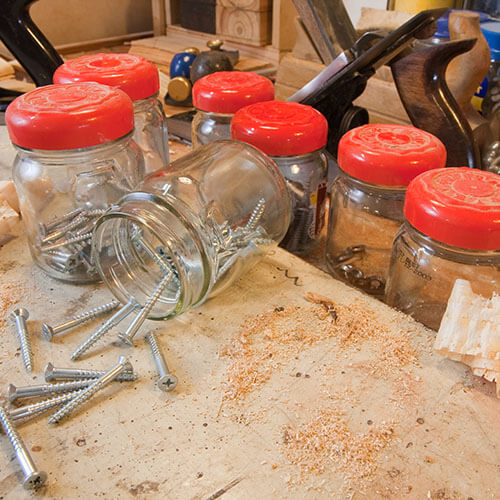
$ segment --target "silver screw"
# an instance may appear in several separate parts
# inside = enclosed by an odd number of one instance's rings
[[[68,238],[53,244],[40,247],[42,252],[46,252],[65,246],[80,242],[81,241],[90,240],[92,236],[92,232],[87,233]]]
[[[67,224],[62,227],[58,230],[51,233],[44,237],[41,242],[43,245],[50,242],[64,237],[66,233],[74,229],[79,227],[87,222],[87,217],[84,215],[82,215],[77,217]]]
[[[10,441],[15,451],[17,459],[24,474],[23,485],[24,489],[35,489],[41,486],[47,480],[47,474],[42,471],[38,471],[30,455],[28,450],[14,426],[5,408],[0,406],[0,421],[4,430]]]
[[[77,380],[64,382],[53,384],[46,384],[20,387],[10,384],[7,391],[7,397],[11,403],[24,398],[38,397],[43,395],[63,393],[86,387],[92,383],[88,379],[84,379],[82,380]]]
[[[31,372],[33,368],[33,355],[30,341],[26,321],[29,316],[28,310],[24,308],[20,308],[13,311],[10,316],[14,323],[20,340],[22,354],[25,366],[27,372]]]
[[[47,382],[59,380],[95,379],[101,377],[105,372],[105,371],[89,369],[77,369],[57,368],[52,365],[52,363],[48,363],[45,369],[44,377]],[[125,371],[116,377],[116,381],[124,382],[129,381],[134,381],[138,379],[138,375],[132,372]]]
[[[68,416],[78,407],[93,396],[96,393],[110,383],[122,372],[126,370],[131,372],[133,369],[131,364],[125,357],[120,356],[118,363],[94,382],[86,389],[73,399],[67,403],[59,410],[55,414],[51,416],[48,422],[53,424],[58,423],[64,418]]]
[[[59,217],[57,217],[49,221],[44,225],[45,233],[50,232],[58,226],[73,218],[79,216],[83,212],[83,208],[77,208]]]
[[[173,273],[170,269],[167,274],[162,279],[152,295],[150,296],[145,304],[134,318],[124,334],[120,333],[117,335],[123,342],[131,346],[133,345],[133,338],[146,319],[153,307],[160,297],[163,291],[173,276]]]
[[[116,308],[120,303],[116,300],[112,300],[111,302],[94,308],[86,312],[74,316],[69,320],[53,327],[50,326],[45,323],[42,324],[42,331],[45,337],[48,341],[52,340],[53,336],[59,334],[93,319]]]
[[[245,232],[250,232],[255,229],[257,224],[260,220],[265,210],[265,199],[261,198],[252,212],[248,221],[244,229]]]
[[[17,421],[23,420],[24,421],[39,415],[51,409],[66,403],[74,398],[84,390],[82,389],[60,395],[40,401],[39,402],[24,406],[9,411],[9,415],[12,420]]]
[[[130,298],[129,302],[123,306],[97,329],[94,333],[75,350],[71,356],[71,360],[77,360],[112,328],[118,324],[128,316],[138,305],[134,298]]]
[[[157,337],[152,331],[146,335],[146,341],[150,344],[159,375],[159,378],[156,385],[163,391],[167,392],[175,389],[178,383],[177,377],[169,371],[165,358],[159,346]]]

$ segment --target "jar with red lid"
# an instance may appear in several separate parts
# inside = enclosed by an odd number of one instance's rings
[[[393,247],[386,293],[386,303],[408,314],[432,329],[438,329],[454,284],[458,278],[470,281],[473,291],[485,297],[491,297],[492,292],[500,293],[500,177],[492,173],[463,167],[433,170],[420,175],[412,181],[408,187],[404,208],[405,222],[395,239]]]
[[[257,103],[243,108],[236,112],[231,123],[231,138],[249,143],[261,150],[273,159],[284,176],[292,196],[293,210],[292,223],[280,246],[291,252],[300,255],[306,254],[316,247],[320,240],[320,234],[324,224],[328,168],[324,150],[327,141],[328,129],[327,121],[323,115],[312,107],[292,102],[273,101]]]
[[[411,126],[384,124],[371,124],[352,129],[341,138],[338,149],[338,163],[340,172],[331,190],[329,221],[326,245],[326,262],[331,273],[337,278],[380,298],[384,295],[391,254],[392,242],[404,219],[403,208],[406,189],[411,180],[424,171],[445,167],[446,151],[440,140],[431,134]]]
[[[167,166],[169,161],[168,136],[165,113],[158,97],[159,89],[159,74],[155,65],[144,57],[123,53],[99,53],[79,57],[65,62],[54,73],[53,80],[56,84],[91,81],[117,88],[125,92],[133,100],[134,116],[134,128],[133,139],[143,152],[146,174]]]
[[[192,92],[193,104],[197,111],[192,122],[192,142],[194,148],[217,140],[230,138],[230,124],[234,113],[244,106],[263,101],[269,101],[274,99],[274,87],[271,81],[265,77],[252,72],[226,71],[220,71],[204,76],[195,82]]]
[[[21,212],[33,259],[44,271],[56,278],[74,282],[96,281],[98,276],[90,254],[91,234],[96,220],[109,206],[135,187],[144,176],[143,155],[132,139],[133,127],[133,108],[131,100],[123,91],[93,82],[53,85],[38,88],[15,99],[7,109],[5,118],[10,138],[17,152],[13,167],[13,178],[19,198]]]

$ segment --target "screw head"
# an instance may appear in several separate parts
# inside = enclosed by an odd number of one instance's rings
[[[53,337],[54,334],[53,329],[52,327],[44,323],[42,325],[42,332],[47,341],[51,341]]]
[[[22,484],[24,488],[28,490],[37,489],[42,486],[45,482],[47,478],[47,473],[42,471],[36,471],[25,477]]]
[[[168,374],[164,376],[159,378],[157,382],[157,386],[164,392],[168,392],[172,390],[177,386],[178,382],[178,380],[176,376],[172,374]]]
[[[133,346],[133,343],[132,338],[123,333],[118,333],[117,335],[120,340],[126,344],[130,346]]]
[[[23,308],[18,308],[11,312],[10,315],[11,319],[15,319],[16,317],[21,316],[26,320],[29,318],[29,313],[27,309]]]
[[[53,375],[54,367],[50,361],[46,366],[44,372],[45,379],[47,382],[52,380],[53,379]]]
[[[15,385],[11,384],[10,383],[7,389],[7,398],[11,401],[15,399],[15,396],[17,392],[17,388]]]

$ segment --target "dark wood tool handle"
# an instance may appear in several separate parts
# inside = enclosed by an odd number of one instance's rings
[[[466,52],[474,46],[475,39],[468,39],[427,46],[422,46],[416,49],[408,55],[392,63],[391,68],[397,88],[403,104],[413,124],[417,127],[436,135],[443,143],[447,150],[447,166],[468,166],[472,168],[480,168],[480,159],[479,150],[474,140],[472,129],[446,84],[445,77],[446,68],[451,60],[458,55]]]

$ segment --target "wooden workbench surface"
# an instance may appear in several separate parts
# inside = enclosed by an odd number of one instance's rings
[[[148,347],[139,337],[133,349],[114,344],[114,334],[78,363],[68,361],[72,350],[94,330],[99,321],[68,332],[51,344],[40,335],[41,322],[55,324],[111,298],[103,285],[73,286],[52,280],[32,266],[20,224],[15,238],[0,247],[0,321],[17,305],[29,308],[35,370],[30,376],[24,371],[17,338],[6,322],[0,324],[0,379],[2,386],[41,383],[43,367],[50,361],[55,365],[106,369],[115,363],[120,354],[127,355],[141,377],[136,383],[112,384],[72,417],[56,426],[50,426],[45,415],[18,428],[39,468],[48,472],[48,482],[35,496],[39,498],[107,498],[238,499],[242,498],[471,499],[497,498],[500,487],[500,404],[491,385],[471,375],[462,365],[442,359],[432,352],[433,333],[406,317],[348,287],[279,248],[228,291],[176,319],[166,322],[149,322],[143,329],[156,330],[172,371],[180,378],[177,390],[166,394],[155,388],[155,371]],[[20,487],[18,465],[7,439],[0,436],[0,498],[32,498]],[[238,391],[234,376],[245,362],[238,347],[255,360],[254,381],[245,391]],[[305,301],[305,292],[315,292],[332,300],[336,311]]]

